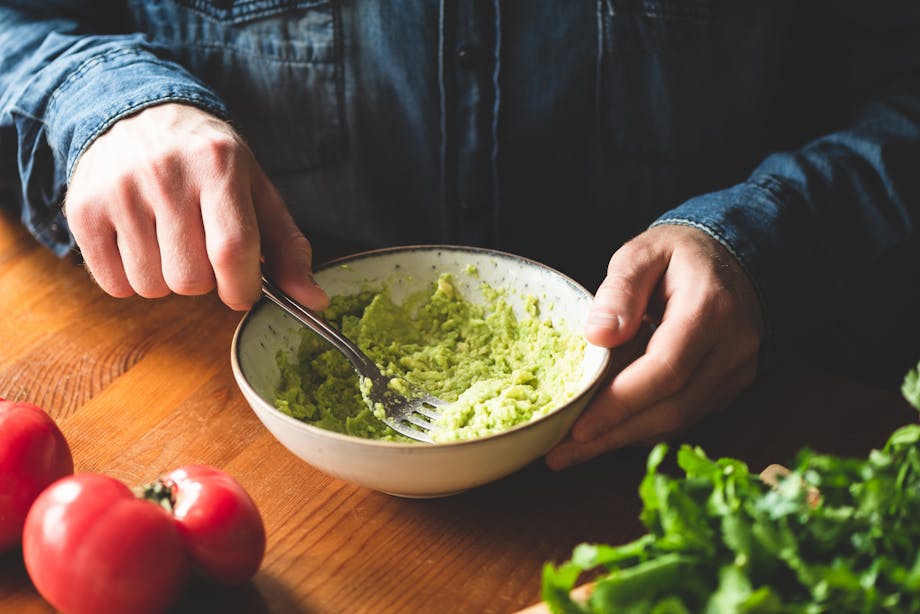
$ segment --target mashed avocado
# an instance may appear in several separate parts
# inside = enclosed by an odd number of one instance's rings
[[[585,340],[540,318],[537,298],[526,297],[526,317],[518,319],[502,293],[483,284],[484,304],[473,304],[456,290],[451,276],[445,273],[429,288],[396,305],[386,290],[333,297],[324,317],[357,343],[385,374],[449,402],[432,435],[435,441],[451,441],[479,437],[499,432],[541,416],[562,405],[580,388]],[[295,361],[283,353],[278,356],[282,377],[274,403],[281,411],[318,427],[366,438],[411,442],[376,418],[362,398],[358,377],[347,359],[308,329],[304,329]]]

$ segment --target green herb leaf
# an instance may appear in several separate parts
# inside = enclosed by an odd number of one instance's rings
[[[683,477],[669,477],[660,471],[669,449],[662,444],[651,450],[639,492],[644,507],[640,517],[649,533],[626,545],[584,544],[575,547],[571,560],[556,567],[548,563],[543,572],[543,596],[553,612],[637,612],[659,614],[707,613],[845,613],[920,612],[920,424],[896,429],[882,449],[873,451],[865,458],[846,458],[803,449],[796,457],[794,469],[771,488],[762,483],[739,459],[711,459],[698,447],[682,446],[676,455]],[[568,596],[582,572],[604,568],[586,605],[575,604]],[[904,396],[920,410],[920,379],[917,368],[907,375],[903,388]]]

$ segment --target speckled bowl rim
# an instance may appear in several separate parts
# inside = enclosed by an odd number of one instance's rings
[[[566,403],[539,418],[487,436],[449,442],[427,444],[423,442],[398,442],[364,438],[345,434],[315,426],[292,417],[277,409],[251,386],[245,376],[239,362],[239,340],[253,313],[269,302],[263,298],[246,313],[237,326],[231,342],[231,367],[238,384],[249,392],[276,416],[295,427],[353,444],[358,443],[390,449],[451,449],[463,446],[473,446],[504,437],[508,437],[526,429],[535,428],[542,422],[563,411],[586,396],[593,396],[611,366],[612,352],[607,349],[597,374],[590,380]],[[441,251],[474,253],[519,261],[548,271],[576,290],[593,298],[592,293],[572,278],[551,267],[533,259],[496,249],[471,246],[444,244],[415,244],[366,250],[328,260],[314,267],[314,272],[373,257],[395,253],[407,253],[415,251]]]

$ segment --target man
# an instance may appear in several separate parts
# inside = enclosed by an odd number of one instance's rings
[[[690,0],[606,0],[576,2],[363,2],[183,0],[100,2],[0,2],[1,173],[28,227],[59,254],[77,247],[98,284],[112,296],[204,293],[215,289],[229,308],[246,309],[258,298],[260,259],[285,290],[312,308],[325,307],[327,295],[311,281],[312,247],[301,231],[361,246],[440,242],[489,245],[539,259],[598,289],[585,334],[590,342],[617,348],[636,336],[646,318],[656,327],[643,353],[611,379],[547,461],[559,469],[624,445],[660,438],[729,403],[769,361],[785,357],[804,326],[831,303],[835,289],[911,238],[920,184],[915,168],[920,140],[920,7],[909,1],[888,1],[867,11],[862,3]]]

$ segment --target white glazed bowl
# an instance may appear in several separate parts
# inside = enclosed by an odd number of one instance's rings
[[[277,410],[272,402],[280,377],[276,356],[279,351],[293,354],[298,346],[300,325],[271,302],[262,300],[242,319],[233,337],[231,352],[232,370],[241,391],[263,424],[290,451],[320,471],[365,487],[403,497],[437,497],[456,493],[502,478],[539,458],[563,438],[602,380],[610,360],[609,350],[587,344],[581,388],[571,401],[543,417],[498,434],[477,439],[440,444],[400,443],[365,439],[341,434],[304,423]],[[592,296],[587,290],[563,274],[534,261],[506,253],[478,248],[435,245],[400,247],[360,253],[327,263],[314,272],[318,281],[330,295],[351,294],[368,287],[378,290],[385,280],[396,302],[436,279],[440,273],[453,273],[456,287],[472,302],[484,300],[478,288],[483,281],[495,288],[509,290],[507,298],[519,315],[523,315],[523,297],[529,293],[540,300],[541,316],[580,335]],[[478,275],[468,275],[470,265],[476,268]]]

